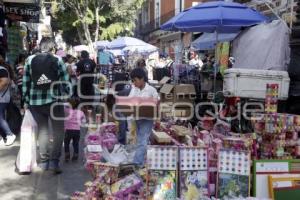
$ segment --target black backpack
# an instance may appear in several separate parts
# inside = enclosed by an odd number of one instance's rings
[[[42,53],[38,54],[33,58],[31,62],[32,78],[34,89],[44,90],[48,90],[51,88],[51,84],[59,80],[58,69],[58,58],[48,53]]]

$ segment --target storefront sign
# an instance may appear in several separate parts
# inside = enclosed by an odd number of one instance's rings
[[[3,8],[0,4],[0,6],[5,12],[6,18],[11,20],[14,21],[21,21],[35,23],[39,23],[39,18],[41,10],[39,6],[35,4],[30,4],[12,3],[5,3]]]

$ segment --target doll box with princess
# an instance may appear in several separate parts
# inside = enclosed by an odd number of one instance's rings
[[[99,162],[95,162],[91,165],[93,165],[93,169],[92,173],[94,177],[100,177],[104,180],[102,181],[105,182],[109,184],[111,184],[117,181],[120,169],[121,168],[117,165],[115,165]]]
[[[187,147],[182,147],[178,150],[180,151],[179,156],[180,165],[179,163],[180,170],[179,174],[180,182],[179,180],[180,188],[179,186],[180,191],[180,195],[181,199],[198,199],[201,197],[210,195],[210,190],[209,186],[210,184],[209,179],[209,175],[208,171],[209,167],[208,156],[208,152],[207,148]]]

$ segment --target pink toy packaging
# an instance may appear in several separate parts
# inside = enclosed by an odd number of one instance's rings
[[[142,181],[137,175],[133,174],[125,177],[115,183],[111,185],[111,191],[114,197],[115,196],[121,198],[123,198],[127,196],[131,193],[135,191],[138,191],[143,185]]]

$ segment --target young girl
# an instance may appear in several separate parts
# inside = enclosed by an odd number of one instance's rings
[[[65,153],[65,160],[67,163],[70,159],[70,151],[69,146],[72,139],[74,152],[72,159],[72,161],[78,160],[79,148],[80,134],[80,130],[81,124],[86,122],[86,120],[85,116],[83,112],[77,109],[79,104],[79,100],[73,98],[69,100],[69,104],[72,106],[67,106],[65,109],[66,116],[67,118],[65,122],[65,137],[64,141]]]

